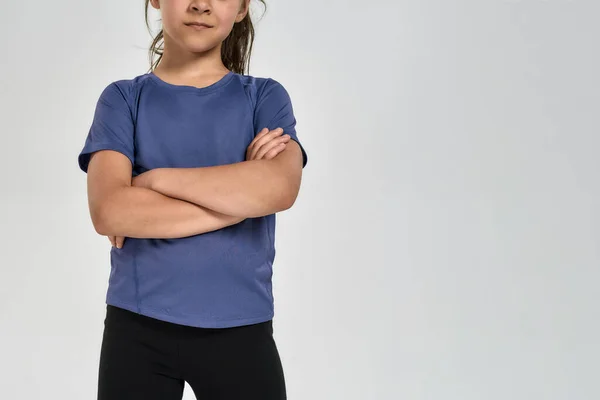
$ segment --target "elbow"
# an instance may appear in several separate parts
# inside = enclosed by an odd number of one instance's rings
[[[282,191],[276,196],[274,196],[267,199],[263,199],[253,203],[248,203],[244,209],[237,210],[236,212],[232,211],[226,213],[229,215],[248,218],[256,218],[284,211],[292,207],[295,201],[295,196],[289,195],[289,192]]]
[[[291,186],[285,193],[282,197],[281,202],[281,211],[289,209],[294,205],[298,196],[299,190],[299,189],[298,185],[291,185]]]
[[[114,192],[111,195],[105,196],[94,204],[90,205],[92,222],[97,233],[103,236],[117,235],[116,230],[117,230],[115,225],[121,217],[116,213],[120,208],[116,205],[117,197]]]
[[[123,219],[127,212],[124,207],[127,203],[127,198],[123,196],[123,191],[128,186],[123,186],[104,191],[101,195],[97,195],[90,198],[89,206],[92,223],[96,232],[103,236],[124,236],[119,233],[122,223],[121,219]]]
[[[100,235],[105,236],[109,236],[110,226],[108,216],[110,215],[107,211],[105,205],[101,205],[93,208],[91,212],[91,217],[94,228],[96,232]]]

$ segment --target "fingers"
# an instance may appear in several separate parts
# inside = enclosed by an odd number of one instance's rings
[[[108,236],[108,238],[111,243],[113,247],[122,248],[124,243],[125,238],[123,237],[112,236]]]
[[[285,145],[291,138],[289,134],[282,135],[284,129],[279,128],[269,132],[265,127],[257,136],[253,142],[247,149],[246,160],[264,159],[263,158],[271,159],[285,149]]]
[[[256,135],[252,143],[259,139],[267,133],[269,132],[269,129],[265,127]]]
[[[283,134],[283,130],[281,127],[271,131],[268,131],[268,128],[264,128],[254,139],[248,147],[247,158],[248,160],[257,159],[256,155],[257,153],[263,145]]]
[[[278,138],[273,139],[262,146],[260,148],[256,154],[256,159],[261,159],[265,158],[267,159],[271,159],[281,152],[285,147],[287,143],[290,139],[289,135],[285,135]]]
[[[269,160],[272,159],[278,154],[285,149],[286,144],[285,143],[279,144],[281,145],[276,146],[268,152],[265,154],[264,158]]]
[[[252,159],[251,157],[255,154],[251,151],[255,148],[254,147],[258,140],[259,140],[263,137],[268,133],[269,133],[269,129],[267,128],[263,128],[255,137],[251,142],[249,145],[247,149],[247,159]]]

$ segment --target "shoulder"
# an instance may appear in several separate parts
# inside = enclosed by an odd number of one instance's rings
[[[272,77],[266,77],[247,75],[235,74],[243,86],[254,92],[258,95],[261,95],[268,91],[275,90],[285,90],[284,86],[277,80]]]
[[[263,77],[247,75],[236,74],[237,77],[254,106],[256,106],[265,101],[271,99],[271,100],[289,102],[289,96],[288,92],[282,83],[278,80],[272,77]]]
[[[149,78],[148,74],[141,74],[143,75],[138,75],[131,78],[122,78],[110,82],[103,88],[98,101],[108,104],[125,104],[132,109],[138,98],[142,88],[144,86],[149,82]]]

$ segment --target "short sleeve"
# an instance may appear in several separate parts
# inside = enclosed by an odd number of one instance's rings
[[[134,125],[131,110],[128,104],[127,97],[128,92],[117,82],[113,82],[104,89],[97,102],[93,120],[85,141],[83,148],[78,157],[79,166],[81,170],[87,173],[89,163],[92,153],[101,150],[112,150],[117,151],[127,156],[134,166]]]
[[[276,129],[280,127],[284,130],[284,134],[288,134],[292,140],[296,141],[299,145],[303,156],[303,169],[307,163],[307,153],[297,137],[296,128],[296,122],[290,97],[287,91],[280,83],[273,79],[268,78],[257,97],[257,102],[254,114],[254,129],[255,135],[265,128],[272,130]]]

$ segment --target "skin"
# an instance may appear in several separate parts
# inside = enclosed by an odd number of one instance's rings
[[[164,50],[162,60],[154,71],[154,75],[171,84],[204,87],[216,82],[229,72],[222,62],[221,55],[222,42],[228,37],[235,23],[242,21],[248,13],[250,0],[151,0],[150,5],[161,13],[164,36]],[[282,135],[283,131],[279,129],[270,131],[265,127],[254,139],[247,148],[246,160],[271,159],[283,151],[290,139],[289,135]],[[152,170],[131,179],[131,186],[151,188],[152,180]],[[125,236],[107,236],[112,245],[120,249],[123,245]],[[191,22],[203,22],[209,24],[210,28],[197,30],[184,24]]]
[[[154,71],[157,76],[170,83],[203,87],[217,81],[228,72],[221,59],[221,51],[222,43],[229,35],[235,23],[242,21],[246,16],[249,10],[250,0],[151,0],[150,5],[161,13],[164,36],[164,52],[161,62]],[[213,27],[207,29],[197,30],[184,24],[190,22],[205,22]]]

